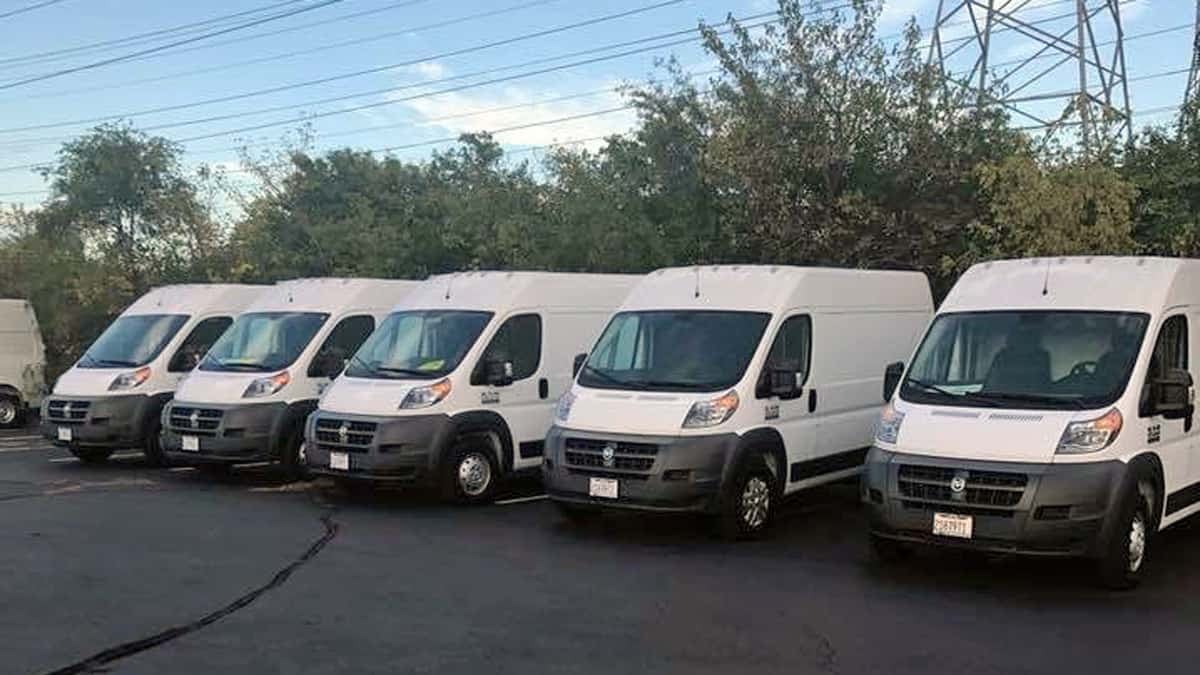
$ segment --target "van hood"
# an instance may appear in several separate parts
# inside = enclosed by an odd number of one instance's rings
[[[898,402],[895,408],[905,415],[895,448],[897,452],[969,460],[1051,463],[1056,459],[1055,451],[1066,427],[1072,421],[1094,419],[1105,411],[1071,411],[976,408],[921,405]]]
[[[223,372],[201,371],[197,369],[192,371],[182,382],[175,393],[175,399],[182,402],[195,403],[228,404],[242,402],[255,402],[251,399],[243,399],[243,394],[252,381],[273,375],[281,371],[243,373],[239,372]],[[294,382],[288,386],[296,386]],[[286,386],[282,391],[287,391]]]
[[[87,397],[143,393],[142,388],[118,392],[110,392],[109,387],[116,378],[123,374],[133,372],[137,368],[109,368],[97,369],[72,367],[59,378],[54,387],[53,393],[57,395]]]
[[[571,391],[576,397],[564,426],[574,430],[652,435],[680,435],[683,422],[694,401],[711,399],[714,394],[676,393],[593,389],[576,386]],[[710,434],[712,430],[700,430]]]
[[[326,412],[357,415],[395,416],[403,413],[398,408],[410,389],[416,386],[425,386],[439,380],[394,380],[342,377],[335,380],[320,399],[319,408]]]

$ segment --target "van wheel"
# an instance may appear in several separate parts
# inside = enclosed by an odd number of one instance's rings
[[[768,530],[774,515],[775,500],[778,492],[776,479],[760,454],[748,458],[729,480],[722,493],[716,521],[717,532],[723,538],[729,540],[743,540],[759,538]]]
[[[161,467],[167,465],[167,459],[162,447],[161,436],[161,422],[158,415],[154,415],[154,421],[147,430],[143,446],[143,454],[149,465]]]
[[[114,449],[98,448],[86,448],[70,447],[70,452],[83,463],[90,464],[100,464],[106,462],[113,453]]]
[[[493,501],[499,471],[490,448],[486,448],[477,440],[462,440],[455,445],[444,462],[441,480],[443,499],[460,504],[484,504]]]
[[[9,396],[0,396],[0,428],[13,428],[21,426],[23,421],[21,407],[17,399]]]
[[[912,557],[913,551],[911,547],[903,543],[871,533],[869,537],[872,554],[877,561],[890,564],[903,562]]]
[[[1098,579],[1104,587],[1114,590],[1125,590],[1135,588],[1141,581],[1153,528],[1150,504],[1154,503],[1154,490],[1147,481],[1140,480],[1137,484],[1126,489],[1121,501],[1120,510],[1113,535],[1097,563]]]
[[[291,482],[307,480],[309,476],[304,453],[304,434],[303,429],[296,429],[288,436],[287,441],[282,445],[280,460],[285,478]]]

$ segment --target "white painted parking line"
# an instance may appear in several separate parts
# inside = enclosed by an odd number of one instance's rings
[[[111,455],[109,459],[130,459],[143,457],[142,453],[122,453]],[[56,458],[48,460],[49,462],[56,463],[75,462],[79,461],[77,457],[73,457]]]
[[[183,472],[192,471],[196,470],[196,467],[190,466],[182,466],[180,467],[173,467],[168,469],[169,472]]]
[[[508,499],[496,501],[495,504],[500,505],[508,505],[539,501],[547,499],[546,493],[534,496]]]
[[[6,442],[31,441],[41,441],[43,436],[35,434],[36,435],[22,435],[0,436],[0,443]]]
[[[23,447],[0,447],[0,454],[15,453],[38,451],[44,451],[53,449],[53,446],[27,446]]]

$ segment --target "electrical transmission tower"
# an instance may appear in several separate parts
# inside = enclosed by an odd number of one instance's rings
[[[1183,102],[1185,107],[1184,114],[1196,112],[1189,109],[1189,104],[1193,104],[1200,95],[1200,0],[1196,1],[1196,17],[1194,26],[1193,51],[1190,72]]]
[[[975,94],[974,106],[1001,105],[1020,128],[1052,138],[1078,143],[1088,155],[1111,140],[1131,141],[1133,132],[1126,74],[1120,0],[939,0],[929,53],[930,62],[938,66],[947,83]]]

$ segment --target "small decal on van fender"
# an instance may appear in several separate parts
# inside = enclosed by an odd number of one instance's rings
[[[481,393],[481,403],[485,405],[490,404],[500,404],[500,393],[497,391],[485,391]]]
[[[765,406],[764,420],[771,420],[778,419],[780,415],[780,407],[777,403]]]
[[[1157,424],[1153,424],[1148,427],[1147,432],[1147,443],[1158,443],[1161,439],[1161,425]]]

